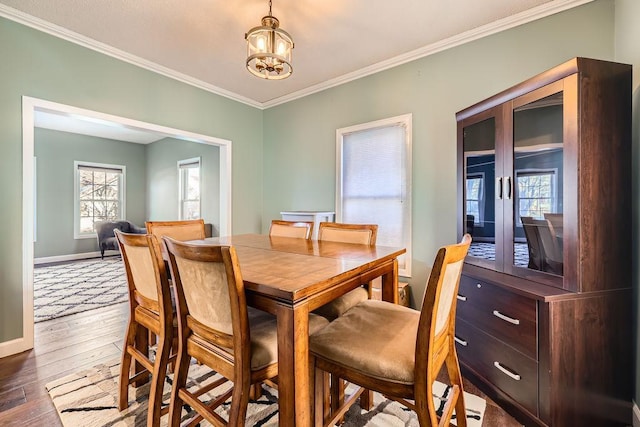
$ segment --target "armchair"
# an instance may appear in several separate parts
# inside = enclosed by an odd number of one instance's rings
[[[123,221],[100,221],[95,223],[95,227],[98,244],[101,253],[101,257],[103,260],[105,250],[120,250],[113,230],[117,229],[125,233],[146,234],[146,228],[142,227],[138,227],[129,221],[121,220]]]

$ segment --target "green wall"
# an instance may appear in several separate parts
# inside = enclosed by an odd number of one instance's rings
[[[23,290],[22,227],[22,95],[33,97],[224,139],[232,141],[233,233],[260,232],[262,206],[263,114],[261,110],[210,93],[46,34],[0,17],[0,50],[3,56],[0,68],[0,198],[0,221],[3,225],[3,243],[0,247],[0,343],[22,337],[22,296]]]
[[[96,238],[74,239],[74,161],[82,161],[120,165],[126,166],[126,219],[142,227],[146,220],[178,220],[178,180],[177,161],[197,157],[201,157],[202,187],[202,218],[219,230],[220,194],[219,147],[215,146],[170,138],[147,144],[140,144],[113,140],[65,132],[35,128],[35,146],[37,187],[36,192],[36,242],[34,246],[35,258],[95,252],[99,250]]]
[[[146,166],[144,145],[45,129],[36,128],[34,137],[36,162],[36,218],[37,224],[34,258],[92,252],[99,251],[96,238],[74,239],[74,161],[82,161],[126,166],[125,218],[139,225],[143,225],[145,220]]]
[[[220,190],[219,156],[220,152],[219,147],[169,138],[149,144],[146,151],[147,167],[146,183],[147,187],[147,220],[178,220],[178,176],[177,161],[201,157],[201,215],[205,222],[214,224],[214,235],[219,230]]]
[[[408,113],[413,113],[413,202],[412,221],[413,259],[411,284],[413,304],[421,304],[428,271],[439,246],[456,240],[456,112],[536,74],[576,56],[583,56],[611,60],[614,56],[614,2],[598,1],[396,67],[265,111],[264,150],[264,190],[263,231],[267,230],[270,220],[278,217],[281,210],[333,210],[335,205],[335,130],[339,128]]]

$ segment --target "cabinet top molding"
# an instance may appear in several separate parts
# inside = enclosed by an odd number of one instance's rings
[[[456,113],[456,121],[463,120],[480,112],[494,107],[503,103],[573,74],[578,73],[588,76],[592,73],[596,73],[601,72],[605,67],[609,73],[615,73],[616,70],[621,73],[629,72],[631,65],[612,62],[588,58],[576,57],[557,66],[533,77]]]

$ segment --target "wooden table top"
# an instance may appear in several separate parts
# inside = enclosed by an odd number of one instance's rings
[[[298,302],[359,274],[375,265],[390,261],[405,253],[407,249],[381,246],[370,246],[310,240],[254,234],[210,238],[192,243],[233,245],[236,249],[246,289],[266,296],[293,303]]]

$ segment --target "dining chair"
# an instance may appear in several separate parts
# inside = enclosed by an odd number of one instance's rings
[[[466,422],[462,380],[454,342],[456,299],[463,263],[471,242],[471,236],[467,233],[460,243],[442,247],[438,251],[428,280],[421,311],[383,301],[369,300],[363,301],[310,337],[309,345],[311,362],[316,368],[312,370],[314,377],[327,372],[362,387],[349,397],[340,408],[334,409],[327,415],[323,410],[322,397],[326,394],[321,390],[315,390],[315,425],[332,426],[357,399],[363,389],[375,390],[415,411],[421,426],[448,425],[455,409],[458,427],[466,427]],[[439,423],[433,396],[432,387],[443,366],[446,366],[451,388],[441,414]],[[315,377],[311,380],[312,386],[321,388],[324,384]]]
[[[544,215],[544,219],[548,221],[553,236],[562,236],[563,232],[563,213],[549,213],[547,212],[542,215]]]
[[[521,220],[526,239],[529,259],[527,267],[531,269],[543,271],[543,252],[542,243],[540,239],[540,233],[533,217],[526,216],[522,216]]]
[[[372,246],[376,245],[378,226],[374,224],[357,224],[326,222],[319,223],[318,242],[338,242]],[[321,315],[331,321],[339,317],[360,302],[371,299],[373,295],[373,281],[365,287],[361,286],[354,289],[324,305],[314,310],[315,314]],[[346,385],[344,381],[333,376],[323,380],[330,389],[325,391],[326,395],[324,401],[329,401],[334,409],[343,403]],[[363,395],[364,409],[370,409],[372,402],[372,393],[368,392]]]
[[[322,222],[319,224],[318,237],[318,242],[335,242],[348,243],[372,246],[376,245],[378,226],[374,224],[354,224],[327,222]],[[372,297],[372,284],[370,283],[368,287],[359,287],[314,310],[314,313],[319,314],[325,317],[330,321],[342,315],[349,309],[358,303]]]
[[[195,220],[165,221],[147,221],[145,223],[148,233],[155,235],[159,239],[166,236],[182,241],[193,240],[201,240],[206,238],[204,219],[197,219]]]
[[[296,238],[311,239],[314,223],[312,222],[277,220],[272,220],[269,232],[269,236],[276,237],[289,237]]]
[[[549,220],[534,220],[539,233],[543,251],[543,270],[554,274],[561,275],[563,274],[563,250],[559,240],[554,233],[553,227]]]
[[[178,322],[178,335],[179,349],[171,396],[169,425],[173,427],[180,425],[182,406],[187,404],[198,413],[189,425],[193,425],[203,418],[214,425],[243,426],[245,419],[251,385],[275,378],[278,374],[277,327],[275,316],[247,306],[244,284],[236,251],[233,246],[199,245],[181,242],[169,237],[164,237],[175,287]],[[219,374],[221,378],[197,390],[187,389],[187,375],[193,357]],[[233,381],[233,387],[208,403],[202,402],[199,397],[228,381]],[[309,334],[313,333],[328,325],[328,321],[320,316],[309,314]],[[216,408],[226,402],[231,398],[228,421],[215,412]]]
[[[161,415],[168,413],[169,406],[162,407],[162,392],[169,362],[176,359],[175,351],[171,354],[171,349],[177,349],[177,333],[170,289],[166,271],[162,257],[159,243],[155,236],[129,233],[124,233],[119,230],[114,231],[123,258],[129,293],[129,319],[124,341],[119,380],[119,394],[118,407],[120,412],[129,406],[128,393],[130,384],[135,383],[141,385],[151,374],[147,422],[148,427],[159,425]],[[157,337],[157,344],[154,360],[150,358],[149,333]],[[132,376],[132,360],[145,368]]]

